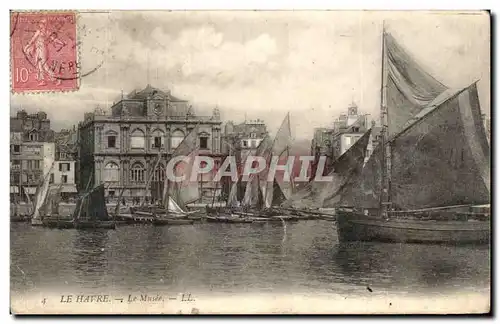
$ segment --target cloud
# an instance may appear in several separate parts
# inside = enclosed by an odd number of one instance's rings
[[[89,71],[103,62],[102,67],[81,80],[81,90],[72,93],[33,95],[13,95],[10,102],[14,110],[21,106],[29,110],[45,109],[54,124],[75,123],[82,119],[85,111],[91,111],[97,105],[107,108],[118,100],[123,89],[124,93],[143,87],[148,83],[160,88],[170,88],[174,95],[191,101],[200,115],[210,114],[214,106],[218,105],[224,118],[239,121],[246,118],[263,118],[272,131],[276,130],[287,112],[291,112],[293,130],[297,138],[311,139],[314,127],[328,126],[354,100],[362,111],[378,118],[380,89],[382,20],[386,20],[386,27],[419,62],[442,82],[454,87],[463,86],[480,78],[479,88],[483,110],[489,110],[489,17],[482,15],[468,15],[420,13],[287,11],[261,12],[123,12],[82,14],[80,22],[80,57],[83,70]]]

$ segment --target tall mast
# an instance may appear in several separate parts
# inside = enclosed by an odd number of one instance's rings
[[[141,205],[142,206],[144,205],[147,195],[147,193],[150,189],[151,182],[154,177],[155,171],[157,170],[159,163],[161,159],[161,148],[160,148],[157,159],[154,165],[152,170],[151,170],[149,175],[147,181],[144,193],[142,198]]]
[[[389,188],[390,164],[389,166],[390,158],[390,146],[387,141],[388,137],[388,114],[386,98],[387,76],[386,62],[385,35],[385,21],[383,21],[382,38],[382,65],[381,76],[381,128],[382,126],[381,134],[382,174],[382,191],[380,197],[380,216],[386,218],[389,201]]]

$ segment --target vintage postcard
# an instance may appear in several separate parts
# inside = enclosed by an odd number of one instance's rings
[[[491,310],[490,16],[487,11],[112,11],[10,11],[10,310],[14,314],[486,314]]]

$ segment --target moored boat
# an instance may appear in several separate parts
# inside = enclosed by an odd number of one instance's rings
[[[74,226],[77,229],[115,229],[116,227],[116,222],[114,221],[108,221],[88,220],[83,220],[75,223]]]
[[[490,240],[490,215],[473,209],[474,205],[490,204],[490,150],[482,122],[476,82],[458,91],[452,91],[421,69],[385,29],[382,39],[382,83],[381,92],[382,130],[380,144],[376,147],[366,164],[346,186],[342,193],[341,204],[346,207],[337,209],[337,230],[340,241],[376,241],[410,243],[465,244],[487,244]]]
[[[426,243],[453,244],[488,243],[490,240],[490,223],[472,218],[465,220],[460,220],[460,216],[453,220],[426,220],[422,219],[418,216],[412,219],[408,218],[390,219],[382,219],[378,217],[371,217],[360,213],[356,213],[351,210],[339,209],[337,212],[337,230],[340,241],[371,241],[405,243]]]
[[[73,216],[73,221],[75,229],[116,229],[116,220],[111,218],[108,213],[105,202],[104,184],[101,184],[93,189],[82,194],[79,198],[77,202]]]
[[[45,218],[42,220],[43,226],[50,228],[68,229],[73,228],[74,228],[74,223],[72,219],[64,218],[52,217],[48,217],[50,218]]]
[[[157,218],[153,220],[152,223],[157,226],[174,225],[190,225],[194,223],[194,221],[193,220],[185,219],[162,218]]]
[[[49,176],[54,166],[54,161],[52,161],[49,171],[45,174],[41,184],[37,186],[35,197],[33,204],[33,208],[31,218],[31,222],[32,226],[43,226],[42,216],[47,216],[48,210],[49,212],[49,207],[52,207],[52,200],[49,194],[50,186],[50,178]],[[42,215],[43,212],[46,215]]]

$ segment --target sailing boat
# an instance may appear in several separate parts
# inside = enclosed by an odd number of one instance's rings
[[[454,93],[421,68],[384,28],[382,40],[382,85],[381,89],[382,139],[363,169],[346,187],[340,200],[343,207],[337,211],[337,230],[340,241],[379,241],[450,244],[471,243],[488,243],[490,235],[490,214],[473,212],[475,205],[490,204],[490,175],[489,148],[482,122],[476,82]]]
[[[187,179],[180,183],[175,183],[171,185],[167,174],[165,177],[162,197],[162,206],[155,208],[151,214],[147,215],[153,217],[152,222],[156,225],[178,225],[191,224],[195,221],[186,218],[190,215],[198,211],[188,212],[185,206],[189,203],[199,199],[199,190],[196,182],[194,183],[189,180],[192,166],[192,162],[198,153],[198,125],[196,125],[173,152],[171,158],[187,155],[190,160],[187,164],[187,169],[180,164],[176,164],[175,169],[180,172],[183,172]],[[137,210],[135,213],[140,214]],[[180,205],[184,205],[183,209]]]
[[[282,176],[275,174],[272,181],[268,181],[268,172],[261,172],[259,180],[261,184],[261,190],[264,201],[264,207],[261,212],[275,220],[280,221],[285,219],[294,221],[298,219],[294,216],[284,214],[289,212],[283,210],[280,205],[291,197],[293,193],[293,186],[291,170],[286,171]],[[274,139],[267,158],[268,171],[273,160],[281,161],[280,160],[287,162],[290,154],[289,150],[291,146],[292,137],[290,123],[290,114],[288,113],[284,119]]]
[[[76,205],[73,216],[74,227],[78,229],[93,229],[97,228],[110,229],[115,229],[116,225],[115,220],[109,216],[105,201],[105,193],[104,182],[96,187],[83,193],[79,198]]]
[[[55,187],[55,186],[50,188],[43,206],[40,210],[44,210],[44,217],[42,220],[43,225],[47,227],[61,227],[59,221],[64,223],[68,221],[67,219],[61,219],[59,216],[59,206],[61,199],[62,183]],[[61,226],[66,228],[69,226]]]
[[[171,186],[168,182],[168,177],[165,177],[163,189],[160,188],[158,181],[151,189],[152,196],[162,196],[162,201],[161,206],[144,206],[144,201],[145,197],[143,197],[143,203],[137,208],[131,208],[131,212],[137,216],[148,218],[155,224],[160,225],[164,225],[168,223],[172,224],[176,223],[183,224],[192,222],[173,222],[174,218],[176,220],[187,218],[190,213],[185,210],[185,206],[187,204],[198,199],[199,196],[197,184],[187,180],[181,183],[175,183]],[[182,147],[188,145],[181,143],[179,147],[174,151],[173,156],[181,155],[186,149]],[[159,155],[155,167],[151,173],[146,187],[148,188],[152,178],[154,171],[158,165],[162,155]],[[182,170],[179,172],[184,172],[189,179],[190,174],[190,168],[192,163],[188,163],[188,170]],[[192,160],[197,155],[197,150],[193,150],[188,157]],[[191,136],[188,134],[188,141],[198,133],[193,131]],[[177,165],[175,170],[179,171],[182,167]],[[163,190],[160,194],[158,192]]]
[[[31,216],[31,222],[32,226],[42,226],[43,224],[42,219],[43,217],[40,212],[46,204],[47,197],[50,187],[50,175],[54,166],[54,161],[52,161],[51,167],[45,175],[43,179],[41,184],[37,188],[33,208],[33,212]]]
[[[308,219],[321,218],[329,220],[334,220],[333,216],[323,213],[321,210],[313,211],[314,209],[325,208],[337,208],[340,200],[340,195],[344,189],[346,184],[362,169],[364,162],[370,137],[372,134],[372,129],[370,129],[360,138],[345,152],[333,163],[333,170],[328,173],[326,177],[331,177],[332,181],[319,181],[321,175],[317,175],[302,189],[295,193],[280,206],[285,209],[292,211],[292,214],[298,215],[302,218]]]
[[[282,221],[282,219],[291,220],[296,220],[296,217],[285,215],[283,210],[279,208],[280,204],[291,196],[292,186],[290,179],[275,177],[272,182],[267,180],[269,168],[274,157],[278,159],[283,159],[287,161],[291,144],[290,117],[288,113],[280,127],[273,141],[267,135],[262,141],[256,151],[256,155],[262,157],[266,160],[266,168],[258,174],[252,174],[247,183],[243,201],[244,209],[250,211],[243,214],[251,217],[252,220],[258,221],[263,219],[270,220]],[[291,172],[286,173],[291,177]]]

